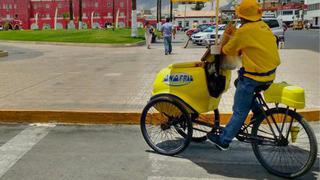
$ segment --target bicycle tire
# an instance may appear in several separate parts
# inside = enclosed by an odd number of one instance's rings
[[[309,171],[312,167],[317,157],[317,141],[314,133],[312,129],[307,122],[301,115],[294,111],[284,108],[273,108],[266,111],[266,116],[262,117],[262,116],[254,123],[251,134],[253,138],[259,139],[261,135],[258,136],[258,132],[266,131],[267,128],[263,129],[262,126],[268,127],[272,132],[272,126],[263,124],[264,121],[276,116],[279,117],[279,114],[281,114],[283,119],[288,117],[292,118],[288,125],[286,134],[286,140],[283,139],[278,141],[274,141],[278,144],[269,144],[270,148],[274,147],[272,154],[274,156],[266,157],[263,154],[270,150],[264,152],[262,147],[266,147],[267,145],[263,145],[264,141],[262,140],[257,140],[252,142],[252,147],[255,155],[258,160],[265,169],[270,173],[281,177],[288,178],[295,178],[303,175]],[[304,130],[307,137],[308,142],[306,143],[302,136],[301,130]],[[292,127],[298,127],[297,134],[293,136]],[[279,159],[274,163],[271,161],[274,160],[275,154],[280,154]],[[305,157],[306,161],[302,163],[298,158]],[[310,151],[305,150],[306,146],[310,146]],[[300,167],[299,164],[296,169],[293,166],[301,163]],[[282,120],[282,124],[286,124],[286,120]],[[277,135],[280,140],[280,133],[279,130]],[[290,166],[295,170],[288,170]],[[279,153],[287,153],[287,155],[282,155]],[[297,146],[303,144],[303,146],[297,148]],[[277,133],[270,133],[274,136]],[[289,139],[289,135],[291,138],[291,144]],[[298,138],[302,141],[297,142]],[[286,125],[282,125],[278,127],[283,127]],[[294,165],[293,161],[297,161]],[[293,120],[296,120],[295,125]],[[286,166],[282,164],[287,163]],[[297,126],[299,124],[301,128]],[[282,157],[284,157],[282,161]]]
[[[150,147],[156,152],[160,154],[167,155],[171,155],[169,156],[175,155],[185,150],[190,143],[192,136],[192,123],[189,115],[185,108],[178,102],[175,100],[171,98],[165,97],[160,97],[158,98],[152,99],[145,107],[143,110],[140,121],[140,126],[142,134],[145,140]],[[180,111],[181,115],[179,118],[182,118],[181,122],[176,125],[172,125],[175,131],[178,128],[184,127],[184,130],[187,130],[186,136],[182,136],[181,134],[177,132],[181,137],[175,139],[181,141],[181,145],[179,147],[172,149],[165,149],[169,147],[164,147],[166,143],[168,143],[171,141],[166,141],[159,143],[154,142],[151,138],[146,126],[147,117],[149,110],[153,108],[156,109],[155,105],[156,106],[163,105],[165,104],[170,105],[170,109],[164,109],[164,111],[168,111],[173,108],[175,108],[175,111]],[[162,122],[160,125],[159,130],[159,134],[162,130],[162,126],[163,126],[170,121],[169,116],[167,122]],[[161,116],[166,117],[169,115],[164,115],[165,112],[161,112],[159,111],[154,114],[158,113],[157,117],[158,116]],[[167,128],[171,130],[171,124],[170,127],[165,127]],[[149,115],[151,114],[150,112]]]

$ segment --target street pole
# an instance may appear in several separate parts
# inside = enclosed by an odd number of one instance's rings
[[[212,0],[211,3],[211,9],[213,13],[211,18],[211,22],[214,22],[214,0]]]
[[[156,12],[157,10],[156,14],[157,24],[158,27],[159,19],[159,0],[157,0],[157,7]]]
[[[162,17],[162,0],[159,0],[159,5],[160,9],[159,7],[159,12],[160,26],[161,24],[162,20],[161,22],[162,18],[161,15]]]
[[[218,35],[219,27],[218,29],[219,21],[218,23],[219,19],[219,0],[216,0],[216,11],[215,9],[216,13],[215,11],[216,19],[216,26],[215,31],[216,29],[215,36],[215,45],[218,45]]]
[[[170,1],[170,21],[173,22],[173,11],[172,13],[173,10],[173,6],[172,8],[173,4],[171,0]]]
[[[186,28],[186,15],[187,5],[185,4],[184,17],[184,25],[183,32]]]
[[[136,0],[132,0],[132,19],[131,24],[132,22],[131,27],[131,37],[136,37],[138,36],[137,23],[137,7]]]

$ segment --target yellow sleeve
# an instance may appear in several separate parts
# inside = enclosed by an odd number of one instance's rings
[[[232,36],[229,41],[227,43],[222,49],[223,53],[227,55],[234,56],[239,55],[240,53],[240,51],[243,45],[241,41],[241,35],[238,29],[235,34],[234,32],[233,38]]]

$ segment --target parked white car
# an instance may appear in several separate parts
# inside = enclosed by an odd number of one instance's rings
[[[262,18],[262,19],[271,29],[274,35],[276,36],[277,40],[277,44],[279,44],[279,42],[284,42],[285,40],[284,35],[284,31],[283,26],[281,21],[276,18]]]
[[[215,27],[213,26],[208,27],[205,31],[197,33],[191,36],[192,41],[194,44],[201,45],[207,45],[207,39],[211,37],[211,35],[215,34]],[[220,25],[219,26],[219,34],[223,34],[225,26],[224,24]]]
[[[207,38],[205,40],[205,45],[207,46],[212,45],[214,44],[216,39],[215,37],[216,33],[214,32],[215,33],[211,33],[209,37],[208,35]],[[221,40],[225,29],[226,27],[226,25],[221,25],[218,32],[218,39]],[[238,28],[242,25],[240,23],[236,23],[236,28]]]

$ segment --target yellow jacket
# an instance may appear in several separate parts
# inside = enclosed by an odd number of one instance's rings
[[[276,39],[268,25],[262,21],[246,23],[235,32],[233,36],[228,43],[224,46],[222,50],[224,54],[233,56],[236,55],[240,55],[242,60],[242,65],[247,72],[264,73],[268,72],[276,68],[280,64],[280,60],[276,43]],[[243,75],[257,81],[265,82],[267,81],[271,81],[275,79],[275,73],[269,76],[256,76],[248,74]]]

